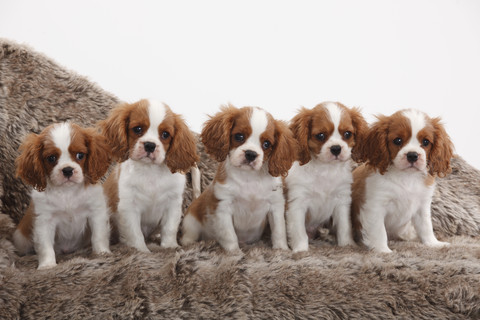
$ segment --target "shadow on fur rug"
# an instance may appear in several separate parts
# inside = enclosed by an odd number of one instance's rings
[[[308,253],[295,254],[287,251],[272,250],[268,241],[245,247],[242,254],[225,254],[213,241],[176,249],[162,250],[155,241],[150,242],[151,254],[140,253],[120,245],[112,245],[112,255],[96,257],[87,249],[68,255],[57,255],[58,267],[38,272],[36,256],[18,257],[9,239],[28,202],[28,189],[14,177],[14,161],[21,138],[30,131],[38,132],[50,123],[69,119],[85,125],[90,125],[103,118],[118,99],[81,77],[60,67],[49,59],[27,47],[0,39],[0,228],[0,319],[65,318],[73,319],[144,318],[257,318],[296,319],[388,318],[447,319],[480,318],[480,173],[460,158],[453,159],[453,173],[443,179],[439,179],[432,206],[433,225],[437,238],[453,243],[449,248],[431,249],[415,242],[390,242],[389,246],[396,251],[389,255],[371,253],[362,248],[337,248],[328,233],[312,242]],[[199,146],[203,188],[212,180],[216,165]],[[191,188],[187,185],[185,208],[191,202]]]

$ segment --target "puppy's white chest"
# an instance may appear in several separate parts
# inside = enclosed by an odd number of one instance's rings
[[[384,192],[388,192],[387,202],[385,204],[387,211],[386,224],[389,225],[400,225],[411,219],[422,208],[430,203],[433,194],[434,186],[426,186],[424,183],[424,177],[419,174],[412,174],[408,176],[404,175],[393,176],[389,184],[384,186]]]
[[[286,179],[290,199],[299,199],[306,208],[308,212],[308,218],[309,224],[316,227],[330,218],[335,208],[340,205],[349,205],[351,198],[351,185],[353,180],[350,167],[350,163],[346,162],[331,163],[325,164],[316,162],[312,162],[300,167],[296,162]]]
[[[250,243],[259,240],[264,230],[268,213],[271,209],[272,203],[282,191],[281,181],[270,177],[270,179],[255,179],[249,180],[245,179],[242,183],[234,183],[231,181],[216,188],[216,196],[220,199],[230,199],[229,203],[231,207],[232,217],[234,226],[239,242],[244,243]]]
[[[58,189],[53,192],[48,190],[43,193],[41,193],[34,191],[32,194],[32,198],[35,204],[38,214],[47,213],[62,220],[68,221],[84,215],[88,212],[90,207],[91,197],[97,198],[91,191],[92,187],[87,189],[82,186],[79,187],[73,188]]]
[[[185,176],[179,173],[172,174],[166,165],[146,164],[139,163],[131,160],[126,160],[122,165],[119,180],[119,198],[118,211],[130,214],[133,212],[140,215],[141,227],[144,235],[149,235],[165,215],[170,206],[179,204],[179,208],[181,204],[181,199],[185,183]]]
[[[172,174],[166,166],[161,166],[153,164],[143,164],[130,160],[128,160],[122,164],[119,185],[120,198],[138,198],[137,202],[142,200],[144,204],[157,202],[157,200],[168,194],[182,192],[185,178],[180,173]]]

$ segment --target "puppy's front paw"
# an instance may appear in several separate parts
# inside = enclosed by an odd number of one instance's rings
[[[111,249],[106,248],[104,249],[100,249],[94,252],[95,254],[100,255],[108,255],[112,253],[110,250]]]
[[[146,244],[142,243],[144,244],[137,244],[129,246],[132,247],[141,252],[149,253],[151,252],[146,245]]]
[[[178,248],[179,246],[176,241],[174,242],[165,242],[167,241],[161,243],[161,245],[162,248]]]
[[[45,270],[53,268],[57,266],[56,262],[54,260],[53,262],[49,261],[47,262],[43,262],[39,263],[37,270]]]
[[[94,254],[99,254],[97,255],[104,254],[109,254],[111,253],[108,243],[93,243],[92,248]]]
[[[272,245],[273,249],[276,249],[289,250],[289,248],[286,240],[282,239],[283,240],[271,241],[273,242]]]
[[[338,242],[338,246],[342,247],[347,246],[356,246],[356,243],[352,240],[354,239],[342,239],[344,240],[339,240]]]
[[[373,248],[373,252],[374,251],[378,253],[391,253],[393,252],[390,248],[386,247],[375,247],[377,248]]]
[[[305,252],[309,250],[309,246],[308,241],[299,243],[293,244],[291,244],[292,251],[295,253],[300,252]]]
[[[142,247],[140,248],[136,248],[138,251],[146,253],[151,253],[151,251],[146,247]]]
[[[273,250],[274,249],[289,250],[289,248],[286,243],[284,244],[277,244],[272,246]]]
[[[441,247],[450,246],[450,243],[446,242],[438,241],[438,240],[436,241],[425,243],[427,246],[434,247],[438,247],[436,248]]]
[[[231,243],[221,244],[221,245],[224,249],[226,251],[230,253],[232,253],[241,252],[241,251],[237,242],[233,242]]]

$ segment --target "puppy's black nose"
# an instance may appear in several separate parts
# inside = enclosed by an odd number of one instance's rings
[[[145,142],[144,144],[144,148],[147,153],[150,153],[154,152],[156,148],[156,144],[151,142]]]
[[[335,156],[338,156],[341,152],[341,146],[337,145],[335,145],[330,148],[331,153]]]
[[[68,178],[72,176],[73,174],[74,169],[71,167],[66,167],[62,169],[62,172],[64,176]]]
[[[416,162],[418,159],[418,153],[416,152],[408,152],[407,154],[407,158],[408,162],[412,163],[412,164]]]
[[[245,157],[248,162],[251,162],[255,160],[258,155],[256,152],[251,150],[247,150],[246,152],[245,150]]]

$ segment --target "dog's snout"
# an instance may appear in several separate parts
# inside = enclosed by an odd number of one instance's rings
[[[406,157],[407,157],[408,162],[413,163],[415,163],[418,159],[418,153],[416,152],[408,152]]]
[[[338,156],[341,152],[342,149],[340,145],[334,145],[333,146],[332,145],[330,149],[331,153],[335,156]]]
[[[146,152],[150,153],[154,152],[156,148],[156,144],[152,142],[145,142],[144,144],[144,148]]]
[[[245,151],[245,157],[248,162],[252,162],[253,161],[257,158],[258,154],[254,151],[250,150],[246,150],[248,151]]]
[[[72,176],[73,174],[74,169],[71,167],[66,167],[62,169],[62,172],[64,176],[68,178]]]

